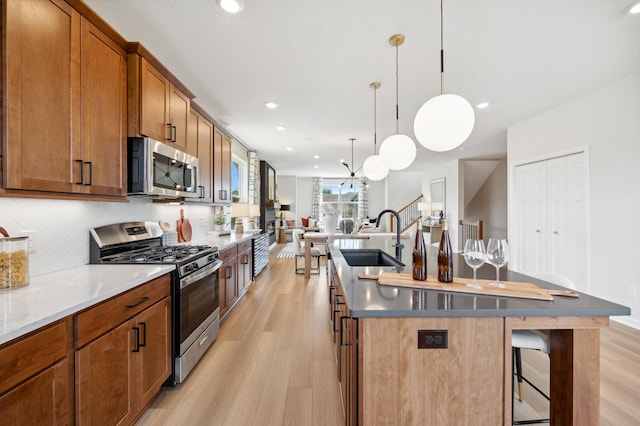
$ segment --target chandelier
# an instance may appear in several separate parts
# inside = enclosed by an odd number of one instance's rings
[[[353,145],[356,138],[351,138],[351,166],[345,161],[341,159],[341,164],[345,166],[349,172],[349,176],[340,184],[341,187],[344,186],[347,181],[350,181],[350,188],[353,188],[353,183],[355,179],[364,184],[367,182],[360,177],[355,176],[362,168],[362,166],[357,169],[352,169],[352,167],[355,167],[354,158],[354,152]]]

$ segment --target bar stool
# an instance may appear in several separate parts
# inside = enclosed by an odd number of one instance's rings
[[[536,386],[523,375],[521,357],[521,349],[526,349],[542,351],[548,355],[550,354],[550,330],[512,330],[512,337],[513,375],[517,378],[518,398],[522,402],[522,389],[521,385],[524,380],[527,383],[550,402],[549,396]],[[559,275],[543,273],[527,273],[532,277],[565,287],[571,290],[575,290],[575,285],[568,279]],[[544,418],[540,419],[525,420],[515,421],[512,419],[512,425],[521,425],[550,423],[550,418]],[[513,417],[514,396],[512,391],[512,417]]]

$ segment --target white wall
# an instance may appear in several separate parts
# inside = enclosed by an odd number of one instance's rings
[[[465,220],[483,220],[483,238],[486,242],[490,238],[507,238],[507,162],[504,158],[496,167],[470,202],[464,207],[463,216]]]
[[[89,229],[115,223],[131,221],[168,221],[174,231],[182,207],[193,228],[193,240],[205,237],[207,232],[213,229],[212,222],[213,207],[187,204],[181,206],[175,205],[153,203],[148,199],[133,198],[128,202],[99,202],[10,198],[0,198],[0,209],[1,225],[13,236],[18,236],[22,230],[35,230],[35,235],[33,241],[34,245],[30,251],[30,271],[33,276],[89,263]]]
[[[589,228],[587,238],[590,255],[589,270],[591,289],[593,295],[631,307],[633,315],[617,319],[640,329],[640,287],[633,268],[636,264],[639,250],[634,243],[640,240],[640,228],[637,224],[637,217],[640,210],[640,192],[637,187],[640,180],[640,72],[630,76],[547,112],[508,128],[509,212],[514,212],[514,200],[512,194],[512,174],[516,165],[574,151],[585,146],[589,157]],[[510,233],[516,228],[510,223]]]

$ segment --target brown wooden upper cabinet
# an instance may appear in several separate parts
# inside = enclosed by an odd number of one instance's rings
[[[129,43],[128,73],[129,85],[129,117],[128,130],[129,136],[147,136],[167,144],[197,157],[197,146],[189,143],[188,131],[190,110],[190,103],[194,96],[182,85],[147,51],[138,43]]]
[[[213,160],[213,190],[214,203],[219,204],[231,204],[231,140],[216,127],[214,127]]]
[[[98,195],[121,196],[126,195],[126,135],[124,131],[126,123],[126,56],[124,39],[114,40],[62,0],[36,1],[6,0],[3,4],[5,36],[3,72],[7,75],[2,89],[6,97],[6,119],[3,124],[3,143],[6,156],[3,160],[3,187],[10,189],[46,191]]]
[[[212,188],[213,183],[212,179],[213,165],[213,139],[214,125],[204,115],[192,108],[189,117],[188,135],[189,145],[195,145],[198,158],[198,198],[188,200],[198,202],[209,203],[213,203]]]

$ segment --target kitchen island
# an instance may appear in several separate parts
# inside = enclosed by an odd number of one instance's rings
[[[553,301],[533,300],[381,286],[374,280],[358,278],[360,274],[375,275],[397,269],[393,267],[351,267],[339,250],[347,248],[378,248],[394,255],[392,240],[349,240],[334,238],[329,240],[330,305],[339,378],[348,424],[511,424],[512,367],[511,334],[514,329],[551,329],[551,394],[550,417],[553,424],[599,425],[599,328],[608,326],[610,316],[630,315],[629,308],[584,294],[576,298],[555,297]],[[505,281],[531,282],[543,288],[559,288],[551,284],[511,271],[500,274]],[[460,256],[455,257],[454,268],[455,276],[468,277],[473,273]],[[428,273],[435,276],[437,249],[429,247]],[[494,279],[495,269],[486,265],[478,270],[478,278]],[[407,267],[400,272],[410,272],[412,247],[403,249],[402,260]],[[447,347],[437,348],[423,343],[437,339]]]

